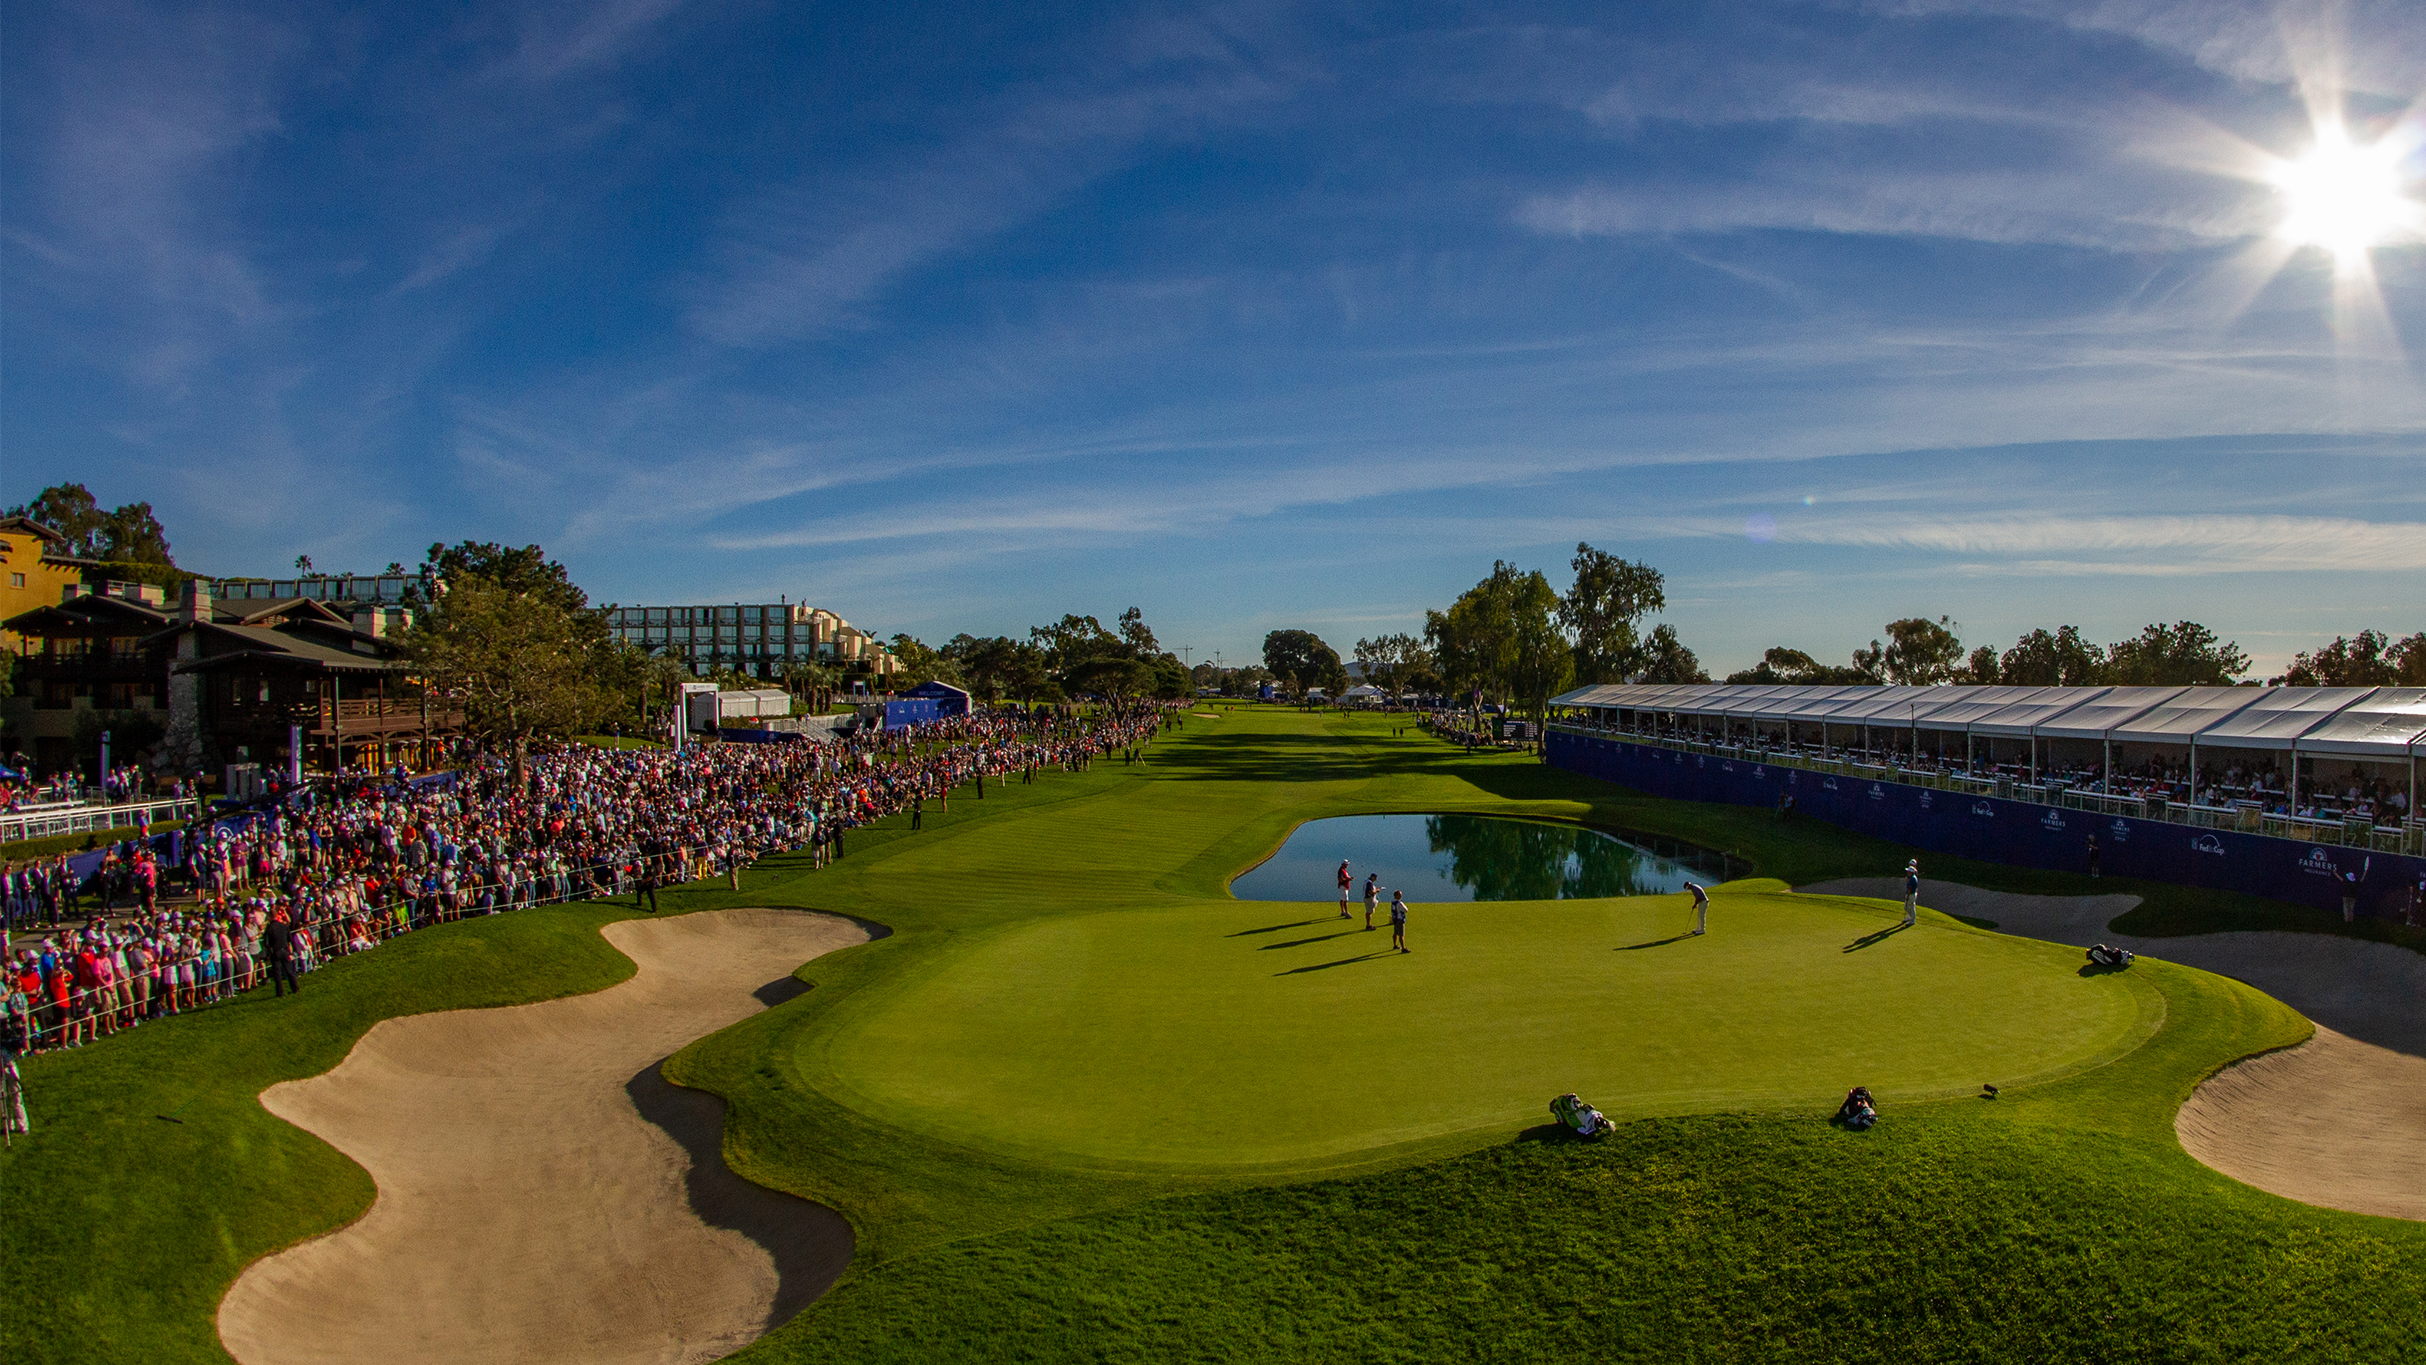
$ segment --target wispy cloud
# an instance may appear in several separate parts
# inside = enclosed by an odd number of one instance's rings
[[[1831,516],[1792,519],[1776,527],[1775,538],[1782,543],[2012,557],[1978,569],[2045,573],[2056,565],[2078,565],[2060,571],[2094,573],[2405,572],[2426,569],[2426,524],[2373,522],[2346,518],[2278,516],[2075,516],[2041,509],[1999,517]],[[1743,524],[1704,520],[1677,527],[1704,536],[1743,537]],[[2154,562],[2111,558],[2122,553],[2152,556]]]

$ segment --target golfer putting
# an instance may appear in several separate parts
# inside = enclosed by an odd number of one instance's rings
[[[1706,889],[1697,883],[1687,882],[1684,889],[1691,893],[1696,917],[1696,927],[1690,931],[1692,936],[1698,936],[1706,933],[1710,901]]]

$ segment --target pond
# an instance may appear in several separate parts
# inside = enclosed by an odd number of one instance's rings
[[[1413,902],[1575,899],[1663,894],[1680,890],[1688,880],[1709,884],[1728,879],[1727,859],[1717,853],[1641,836],[1626,838],[1576,826],[1489,816],[1401,814],[1327,818],[1302,824],[1271,858],[1232,881],[1233,894],[1244,900],[1298,901],[1335,899],[1336,871],[1343,858],[1350,863],[1359,897],[1367,874],[1379,873],[1383,900],[1396,889]]]

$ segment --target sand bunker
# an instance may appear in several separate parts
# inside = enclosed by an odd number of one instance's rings
[[[2426,1221],[2426,1059],[2365,1043],[2320,1026],[2311,1042],[2246,1060],[2219,1073],[2198,1088],[2176,1116],[2176,1133],[2186,1151],[2206,1165],[2243,1182],[2308,1204]]]
[[[2176,1129],[2184,1148],[2204,1163],[2243,1182],[2303,1202],[2357,1212],[2426,1219],[2426,1009],[2426,957],[2397,946],[2317,934],[2238,932],[2159,938],[2115,934],[2105,926],[2139,902],[2132,896],[2044,897],[1990,891],[1924,879],[1920,903],[1933,910],[1994,921],[2000,931],[2079,946],[2099,941],[2244,981],[2295,1008],[2320,1026],[2309,1044],[2238,1063],[2201,1085],[2177,1116]],[[1800,888],[1805,893],[1902,899],[1902,878],[1843,879]]]
[[[613,923],[603,933],[639,966],[635,978],[600,993],[528,1006],[416,1016],[376,1024],[332,1072],[265,1090],[263,1105],[360,1161],[378,1184],[374,1207],[352,1226],[254,1263],[220,1304],[221,1341],[245,1365],[297,1362],[689,1362],[719,1359],[767,1333],[832,1285],[852,1254],[850,1227],[831,1209],[744,1182],[721,1162],[722,1102],[664,1081],[657,1064],[680,1046],[803,990],[789,975],[805,959],[868,939],[864,927],[842,918],[789,911],[745,909]]]

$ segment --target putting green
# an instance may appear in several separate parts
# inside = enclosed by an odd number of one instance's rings
[[[2115,1057],[2134,1047],[2162,1022],[2161,997],[2130,974],[2081,976],[2077,953],[1929,918],[1915,929],[1884,934],[1901,914],[1878,903],[1791,895],[1774,883],[1741,883],[1716,895],[1711,935],[1693,938],[1685,897],[1420,906],[1411,919],[1408,955],[1388,953],[1388,931],[1338,919],[1329,906],[1220,901],[1067,915],[970,934],[904,977],[847,1005],[798,1058],[821,1089],[879,1119],[962,1145],[1018,1150],[1060,1161],[1188,1167],[1335,1163],[1385,1147],[1544,1122],[1549,1098],[1575,1089],[1615,1117],[1793,1106],[1825,1109],[1851,1084],[1869,1084],[1886,1102],[2049,1078]]]

